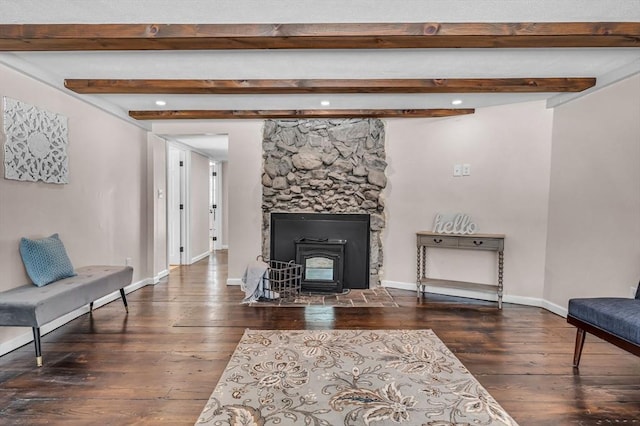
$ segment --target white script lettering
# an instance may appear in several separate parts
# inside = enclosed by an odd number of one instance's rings
[[[439,213],[435,216],[434,225],[434,232],[448,234],[473,234],[476,230],[476,224],[472,222],[468,214],[459,213],[452,215],[443,215]]]

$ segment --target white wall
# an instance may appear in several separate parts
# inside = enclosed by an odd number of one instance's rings
[[[188,180],[189,184],[189,225],[190,229],[189,240],[189,263],[199,260],[208,255],[209,251],[209,205],[210,191],[209,184],[210,180],[209,175],[209,159],[195,152],[189,151],[189,176]]]
[[[635,287],[640,279],[640,74],[556,108],[554,117],[548,238],[544,298],[566,309],[568,299],[572,297],[613,296],[630,297],[630,286]]]
[[[520,297],[541,298],[543,294],[548,192],[550,163],[552,111],[545,109],[544,103],[536,102],[480,109],[475,114],[445,119],[395,119],[387,121],[386,136],[388,186],[386,190],[387,226],[383,239],[385,257],[383,284],[388,285],[408,285],[415,289],[416,273],[416,231],[433,230],[433,219],[438,212],[463,212],[469,214],[478,227],[477,232],[506,234],[504,285],[505,295],[516,295]],[[495,253],[457,250],[429,249],[428,254],[429,276],[459,280],[495,283],[497,279]],[[453,177],[453,164],[467,163],[471,165],[471,175],[467,177]]]
[[[422,119],[388,120],[386,124],[386,140],[389,184],[385,192],[388,222],[384,237],[385,250],[384,277],[385,284],[415,285],[415,231],[430,230],[435,213],[441,211],[463,211],[471,214],[482,232],[506,234],[505,265],[505,294],[541,300],[543,292],[551,141],[552,111],[545,108],[544,102],[481,109],[473,115],[447,119]],[[260,250],[261,202],[260,182],[262,121],[227,121],[191,123],[157,123],[153,130],[158,133],[229,133],[229,155],[228,172],[223,174],[229,186],[229,283],[237,284],[247,264]],[[434,253],[430,258],[434,273],[447,278],[489,282],[496,281],[495,254],[457,251]],[[452,178],[453,163],[471,163],[471,177]]]
[[[65,185],[13,181],[4,179],[4,167],[0,165],[0,266],[2,273],[0,291],[29,283],[18,250],[19,241],[22,236],[41,237],[59,233],[74,266],[78,267],[91,264],[109,264],[124,265],[126,257],[131,257],[134,268],[134,282],[150,276],[147,259],[148,222],[146,184],[147,138],[146,131],[102,112],[74,98],[0,65],[0,94],[64,115],[68,117],[69,137],[68,153],[69,159],[69,184]],[[0,344],[19,334],[25,333],[25,328],[13,329],[2,327],[0,331]]]
[[[221,239],[221,244],[223,248],[228,248],[229,240],[229,224],[229,195],[228,162],[226,161],[220,163],[221,167],[221,182],[220,186],[221,188],[222,220],[220,237]]]
[[[564,306],[570,294],[594,294],[607,286],[611,276],[616,276],[616,293],[626,295],[640,274],[638,235],[640,203],[638,81],[637,77],[559,107],[555,113],[541,102],[479,109],[474,115],[443,119],[395,119],[386,121],[386,134],[388,186],[386,190],[387,226],[383,240],[385,246],[384,283],[413,286],[415,282],[415,231],[431,229],[436,212],[467,212],[479,226],[479,232],[505,234],[505,299],[523,303],[547,300],[560,307]],[[260,249],[261,204],[260,183],[262,121],[220,121],[214,122],[156,124],[153,130],[159,133],[192,133],[213,132],[229,134],[229,171],[223,174],[229,185],[229,283],[238,283],[246,265]],[[444,278],[491,282],[496,280],[494,253],[434,250],[429,255],[431,273]],[[452,166],[458,163],[471,163],[471,177],[453,178]],[[585,230],[611,227],[615,230],[610,242],[602,242],[602,233],[585,235]],[[576,146],[585,150],[577,160]],[[604,226],[601,217],[611,217]],[[586,272],[573,273],[587,266]],[[578,200],[578,209],[570,207]]]
[[[147,243],[148,251],[147,256],[152,277],[157,281],[168,273],[167,230],[167,176],[166,141],[151,133],[148,133],[147,162],[147,178],[151,185],[147,194],[149,209],[147,214],[149,231],[149,239]]]
[[[261,222],[262,218],[261,203],[262,134],[263,120],[221,120],[215,121],[180,122],[162,122],[154,124],[153,131],[159,134],[188,134],[211,133],[229,134],[229,148],[228,171],[224,174],[228,180],[228,222],[229,235],[228,284],[239,284],[247,264],[261,253]]]

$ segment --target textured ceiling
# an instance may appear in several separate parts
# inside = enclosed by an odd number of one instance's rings
[[[0,23],[133,23],[144,22],[167,23],[287,23],[363,22],[569,22],[592,21],[637,21],[640,16],[640,6],[638,0],[402,0],[178,0],[1,0],[0,5]]]
[[[452,99],[463,99],[463,109],[529,101],[547,101],[551,107],[579,94],[537,93],[435,94],[388,94],[204,95],[76,95],[64,88],[64,79],[293,79],[436,78],[597,77],[597,84],[589,92],[640,71],[640,48],[546,48],[542,49],[415,49],[335,50],[117,51],[81,52],[0,52],[0,62],[126,119],[128,110],[179,109],[319,109],[321,100],[330,100],[332,109],[390,109],[451,108]],[[81,1],[59,0],[1,0],[0,5],[0,24],[53,23],[249,23],[500,22],[640,22],[640,0],[635,0],[507,0],[402,0],[219,0],[215,1],[191,0],[103,0]],[[168,105],[159,108],[154,102],[158,99],[164,99]],[[136,123],[149,128],[153,123]]]

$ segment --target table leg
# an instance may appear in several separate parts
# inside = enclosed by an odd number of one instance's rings
[[[422,271],[421,258],[421,253],[422,247],[418,245],[417,249],[416,268],[416,275],[417,279],[416,284],[416,290],[417,300],[420,300],[422,296],[422,287],[423,289],[421,282]]]
[[[503,274],[504,256],[503,251],[499,251],[498,254],[498,305],[499,309],[502,309],[503,287]]]

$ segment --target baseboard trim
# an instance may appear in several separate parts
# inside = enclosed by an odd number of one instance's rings
[[[543,308],[553,313],[566,318],[567,314],[567,310],[544,299],[509,295],[503,295],[503,302]],[[455,289],[432,286],[426,286],[425,290],[431,293],[452,296],[471,298],[481,300],[492,301],[497,302],[497,295],[490,294],[461,289]],[[383,287],[393,288],[412,291],[416,291],[416,283],[411,283],[383,280],[381,283]]]
[[[152,284],[156,284],[163,278],[169,275],[169,271],[170,270],[166,269],[157,274],[153,279],[153,280]]]
[[[102,306],[115,300],[120,299],[120,295],[119,291],[116,291],[95,301],[94,302],[94,309],[98,307]],[[153,279],[149,278],[131,284],[125,287],[125,293],[128,294],[143,287],[147,285],[154,284]],[[88,312],[88,306],[87,309],[85,312]]]
[[[27,344],[33,340],[33,335],[31,329],[29,331],[21,334],[7,341],[0,344],[0,357],[15,350]]]
[[[40,329],[42,336],[89,312],[89,306],[86,305],[60,317],[42,326]],[[4,355],[17,349],[33,341],[33,334],[30,327],[19,327],[27,331],[7,341],[0,344],[0,356]],[[117,291],[94,301],[94,310],[110,302],[120,298],[120,293]],[[154,282],[150,277],[125,287],[125,293],[128,294]]]
[[[241,279],[237,278],[228,278],[226,284],[227,285],[232,285],[241,286],[243,283]]]
[[[416,291],[416,284],[414,283],[399,282],[397,281],[382,280],[380,284],[384,287],[394,288],[404,290],[412,291]]]
[[[567,317],[568,313],[568,312],[567,308],[564,308],[558,305],[545,300],[543,300],[544,304],[542,307],[556,314],[565,318]]]
[[[192,264],[197,262],[208,257],[211,254],[209,253],[211,252],[207,251],[197,256],[192,258],[189,264]]]

